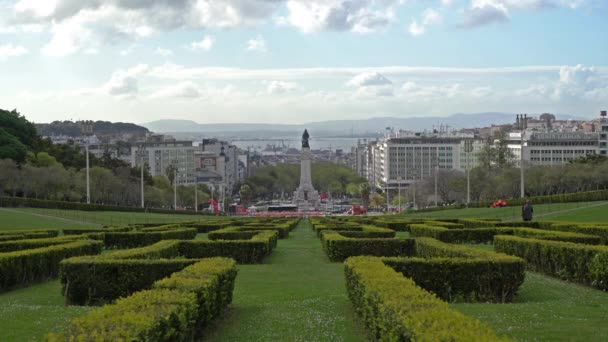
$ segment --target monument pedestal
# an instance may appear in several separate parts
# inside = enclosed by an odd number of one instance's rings
[[[293,202],[298,207],[298,211],[302,212],[315,211],[320,208],[320,197],[318,192],[313,188],[311,177],[311,169],[312,157],[313,157],[308,144],[308,133],[306,130],[303,136],[303,143],[301,161],[301,172],[300,185],[294,193]]]

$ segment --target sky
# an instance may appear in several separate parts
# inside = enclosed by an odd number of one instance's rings
[[[289,123],[380,117],[445,116],[455,113],[499,112],[536,114],[546,112],[592,118],[608,108],[608,1],[604,0],[18,0],[0,0],[0,109],[17,110],[33,122],[86,119],[143,123],[163,119],[182,119],[205,123],[231,123],[244,122]]]

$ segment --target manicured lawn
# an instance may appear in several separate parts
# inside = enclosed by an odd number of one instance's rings
[[[542,275],[529,272],[513,304],[452,304],[454,308],[469,316],[474,317],[488,324],[499,334],[521,341],[608,341],[608,326],[605,322],[608,318],[608,293],[566,282]]]
[[[545,216],[539,219],[546,220],[566,221],[579,222],[600,222],[605,224],[608,223],[608,203],[604,203],[603,205],[589,208],[584,208],[568,212],[554,214]]]
[[[346,295],[344,280],[344,271],[342,263],[330,263],[323,251],[319,240],[311,230],[310,224],[306,221],[301,223],[290,235],[289,240],[280,240],[278,246],[262,265],[240,265],[238,274],[233,303],[230,309],[212,326],[205,329],[204,340],[217,341],[366,341],[365,332]]]
[[[1,334],[0,341],[41,341],[48,332],[56,330],[67,325],[72,318],[83,314],[92,308],[86,307],[64,306],[64,299],[61,293],[61,286],[58,280],[47,282],[0,294],[0,330]]]
[[[0,231],[7,230],[30,229],[76,229],[81,228],[85,229],[90,228],[95,228],[95,225],[77,223],[63,220],[44,217],[34,216],[26,214],[22,214],[0,210]]]
[[[129,212],[104,212],[96,211],[94,212],[86,211],[64,210],[54,209],[32,208],[11,208],[11,210],[16,210],[27,213],[32,213],[58,217],[79,221],[94,223],[105,225],[120,225],[140,223],[167,223],[185,221],[204,220],[212,217],[210,216],[193,215],[171,214],[135,213]],[[212,218],[217,220],[217,217]]]
[[[601,221],[602,213],[606,211],[608,207],[608,202],[586,202],[566,203],[542,204],[534,205],[534,212],[536,219],[549,220],[559,219],[562,220],[561,215],[568,217],[580,217],[586,221]],[[521,207],[515,206],[502,208],[478,208],[456,209],[443,210],[434,212],[420,213],[407,213],[404,217],[427,218],[492,218],[506,220],[521,220]],[[592,214],[592,219],[585,218],[582,214],[578,214],[579,212],[583,213],[585,211]],[[565,213],[559,213],[566,210],[572,210]],[[568,219],[566,220],[578,221],[578,219]],[[557,213],[554,215],[549,213]]]

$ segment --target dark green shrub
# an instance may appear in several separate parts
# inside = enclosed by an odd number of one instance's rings
[[[60,263],[63,259],[83,255],[92,255],[101,253],[103,244],[99,241],[87,240],[78,240],[74,241],[67,241],[63,244],[32,249],[5,253],[0,253],[0,292],[14,287],[27,285],[35,282],[44,281],[56,277],[59,273]]]
[[[336,232],[324,232],[321,236],[324,250],[331,261],[342,261],[349,257],[354,256],[366,255],[375,256],[407,256],[414,255],[415,247],[414,239],[378,238],[351,238],[345,237]]]
[[[172,259],[145,260],[129,259],[120,259],[85,257],[65,259],[61,263],[60,281],[67,305],[98,305],[110,302],[118,298],[127,296],[137,291],[148,288],[156,281],[183,269],[183,268],[199,261],[200,260]]]
[[[170,229],[163,231],[139,232],[105,232],[105,245],[109,248],[119,248],[119,249],[140,247],[152,244],[162,240],[169,240],[173,239],[180,240],[190,240],[195,238],[197,234],[197,230],[192,228],[187,228],[183,229]]]

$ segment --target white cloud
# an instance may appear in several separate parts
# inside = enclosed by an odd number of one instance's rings
[[[446,98],[453,98],[460,94],[463,87],[459,83],[444,85],[438,85],[424,86],[412,81],[403,84],[401,88],[401,96],[417,101],[423,101],[440,100]]]
[[[201,50],[208,51],[213,47],[214,43],[214,39],[210,36],[206,35],[202,40],[192,42],[189,47],[192,50]]]
[[[298,87],[297,83],[293,82],[279,81],[274,80],[276,81],[265,82],[268,84],[267,87],[267,92],[270,94],[281,94],[289,92],[291,92],[297,89]]]
[[[258,35],[258,36],[247,41],[247,50],[252,51],[266,52],[267,50],[266,42],[264,38],[260,35]]]
[[[172,50],[160,47],[157,47],[155,51],[155,54],[159,55],[163,57],[169,57],[173,55],[173,51]]]
[[[6,44],[4,45],[0,45],[0,60],[6,59],[12,57],[18,57],[24,55],[28,53],[28,50],[24,47],[20,45],[19,46],[11,44]]]
[[[414,21],[411,22],[408,28],[408,32],[413,36],[419,36],[425,33],[425,28],[424,26],[419,24],[418,22],[414,20]]]
[[[379,86],[392,85],[391,81],[383,75],[378,72],[365,72],[359,74],[355,76],[347,82],[347,85],[353,87],[360,87]]]
[[[171,98],[194,99],[202,97],[203,92],[200,87],[196,83],[189,81],[185,81],[174,85],[163,88],[157,91],[150,96],[150,98]]]
[[[52,34],[52,38],[42,49],[42,54],[53,57],[63,57],[77,52],[83,48],[87,43],[91,42],[92,31],[82,26],[78,20],[70,20],[60,23],[54,23],[51,30]]]
[[[483,86],[485,87],[477,87],[471,90],[471,94],[473,97],[480,98],[488,97],[494,93],[493,88],[488,86]]]
[[[509,11],[506,5],[498,0],[473,0],[470,8],[464,12],[465,16],[465,20],[463,24],[464,27],[476,27],[498,22],[509,21]]]
[[[411,35],[415,37],[423,35],[428,27],[431,26],[440,24],[443,20],[443,15],[437,11],[431,8],[427,8],[422,13],[420,22],[417,20],[413,20],[408,27],[408,31]]]
[[[110,80],[101,87],[102,92],[113,96],[129,98],[136,96],[139,91],[138,77],[144,74],[148,71],[149,67],[143,63],[126,70],[119,70],[114,72],[111,77]]]
[[[287,18],[278,20],[283,23],[288,23],[297,28],[303,32],[316,32],[325,30],[348,31],[363,33],[374,32],[386,28],[389,24],[395,20],[394,6],[400,1],[383,0],[385,1],[365,0],[289,0],[287,3],[288,14]]]

